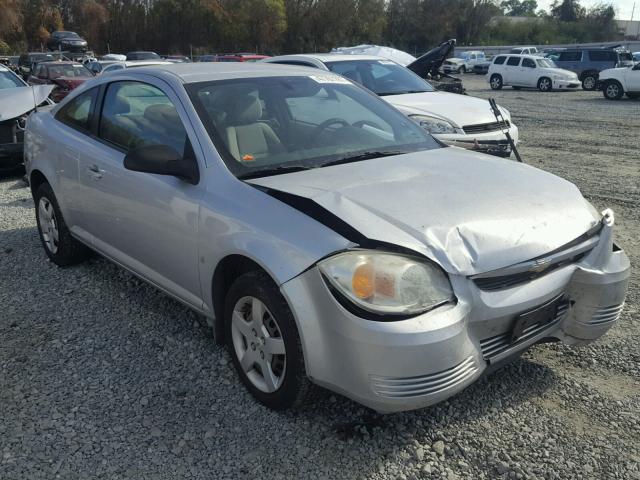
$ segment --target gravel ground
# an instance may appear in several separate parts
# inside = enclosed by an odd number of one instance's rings
[[[48,262],[38,241],[30,193],[18,178],[0,179],[0,479],[175,478],[450,479],[514,478],[541,479],[640,479],[640,392],[639,277],[633,272],[627,306],[617,327],[597,343],[577,350],[554,344],[535,347],[520,360],[471,386],[459,395],[430,409],[380,417],[344,398],[329,395],[313,408],[292,413],[274,413],[256,404],[239,384],[226,353],[216,345],[188,310],[99,257],[77,267],[61,270]],[[636,266],[640,260],[640,101],[607,102],[596,92],[543,93],[505,89],[494,96],[511,111],[521,130],[522,153],[526,161],[574,181],[597,207],[611,206],[617,212],[618,240]],[[485,97],[493,95],[479,77],[465,76],[469,93]]]

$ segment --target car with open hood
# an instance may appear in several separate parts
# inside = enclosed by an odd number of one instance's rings
[[[422,78],[429,81],[436,89],[452,93],[461,94],[465,92],[461,78],[452,76],[443,71],[443,65],[447,59],[453,57],[456,44],[456,39],[451,39],[430,50],[411,63],[406,67]]]
[[[299,405],[313,396],[314,384],[329,388],[383,413],[420,408],[448,398],[538,342],[560,340],[571,345],[593,342],[615,325],[624,303],[630,271],[628,256],[613,242],[614,214],[609,210],[599,214],[570,182],[528,165],[442,145],[399,111],[363,87],[331,72],[291,66],[195,63],[132,69],[96,78],[49,111],[35,112],[27,122],[25,155],[42,247],[53,264],[69,265],[82,261],[92,249],[146,280],[208,319],[218,342],[225,343],[241,381],[256,399],[274,410]]]
[[[487,101],[479,98],[438,91],[428,82],[417,76],[411,71],[395,62],[378,56],[331,54],[298,54],[273,57],[264,62],[286,65],[306,66],[339,74],[364,86],[400,110],[434,136],[445,143],[501,156],[509,156],[512,150],[503,132],[508,131],[517,145],[518,139],[518,130],[516,125],[512,123],[510,114],[506,109],[500,108],[505,122],[497,120]]]
[[[0,173],[16,170],[23,162],[23,146],[24,134],[27,117],[38,105],[49,104],[48,97],[53,87],[47,86],[32,88],[28,86],[26,82],[10,69],[0,64]]]

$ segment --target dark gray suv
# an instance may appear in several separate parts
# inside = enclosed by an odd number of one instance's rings
[[[575,72],[581,81],[584,90],[595,90],[598,82],[599,73],[604,70],[617,67],[629,66],[633,63],[631,55],[627,52],[614,49],[570,49],[560,52],[558,59],[554,61],[558,67]]]

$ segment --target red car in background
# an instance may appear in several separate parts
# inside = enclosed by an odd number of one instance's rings
[[[50,96],[54,102],[58,102],[65,98],[68,93],[84,82],[94,77],[93,73],[80,63],[69,61],[55,61],[53,62],[43,62],[39,63],[35,66],[28,79],[29,85],[40,85],[49,84],[56,85]]]

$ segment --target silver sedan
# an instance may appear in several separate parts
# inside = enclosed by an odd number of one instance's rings
[[[615,324],[623,307],[630,270],[629,258],[613,241],[614,213],[598,213],[571,183],[530,166],[442,145],[404,115],[363,88],[335,74],[295,67],[231,64],[186,64],[122,70],[87,82],[56,107],[34,113],[28,121],[24,150],[41,239],[47,256],[60,267],[75,264],[94,251],[119,264],[209,319],[218,342],[226,344],[242,382],[260,402],[277,410],[307,401],[319,384],[383,413],[418,408],[446,399],[538,342],[557,340],[576,345],[596,340]]]

